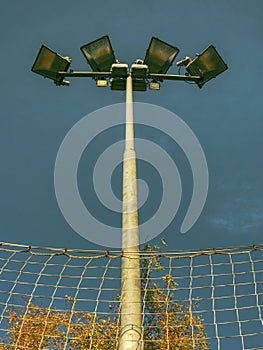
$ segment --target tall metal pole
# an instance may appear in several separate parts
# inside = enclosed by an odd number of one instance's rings
[[[137,191],[136,168],[136,156],[134,148],[134,131],[133,108],[133,102],[132,79],[130,75],[126,81],[126,123],[125,146],[123,161],[123,203],[122,226],[122,249],[123,253],[122,262],[122,275],[121,298],[121,328],[119,346],[119,350],[143,350],[141,335],[142,335],[141,324],[141,294],[140,271],[139,248],[138,213],[137,202]]]

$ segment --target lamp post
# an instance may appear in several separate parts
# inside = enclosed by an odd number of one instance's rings
[[[140,271],[139,248],[138,210],[137,207],[137,190],[136,167],[136,154],[134,148],[134,131],[133,108],[132,76],[128,76],[126,80],[126,119],[125,142],[125,148],[123,158],[123,188],[122,235],[122,272],[121,295],[121,328],[119,346],[119,350],[139,350],[143,349],[141,338],[142,337],[141,326],[141,294]]]
[[[212,44],[192,61],[188,56],[175,64],[179,66],[184,66],[188,74],[184,75],[166,74],[180,50],[153,36],[147,50],[144,60],[138,60],[128,70],[128,65],[119,63],[116,59],[108,36],[104,36],[80,48],[92,69],[92,72],[82,72],[68,71],[71,61],[70,57],[64,57],[42,45],[33,66],[32,71],[52,80],[57,85],[70,85],[64,77],[90,77],[95,79],[97,87],[105,87],[110,83],[111,90],[126,90],[125,148],[123,158],[123,198],[122,221],[122,265],[121,298],[121,328],[118,349],[123,350],[144,350],[141,318],[141,296],[138,219],[137,196],[136,163],[136,157],[134,145],[133,91],[146,91],[148,87],[153,90],[159,90],[161,83],[165,80],[193,81],[201,88],[205,83],[228,68]]]

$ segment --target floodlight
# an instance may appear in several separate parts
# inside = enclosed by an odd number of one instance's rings
[[[93,71],[104,72],[109,72],[111,68],[112,64],[116,63],[116,59],[108,36],[104,36],[88,44],[82,46],[81,49],[89,64]]]
[[[107,87],[108,85],[108,81],[105,79],[96,79],[96,86],[99,87]]]
[[[63,78],[56,73],[60,71],[66,72],[70,66],[71,60],[69,57],[63,57],[57,53],[53,51],[44,45],[42,45],[40,49],[36,59],[33,65],[31,70],[35,73],[39,74],[54,81],[58,85],[68,85],[67,81],[63,80]]]
[[[110,80],[110,84],[111,90],[116,90],[125,91],[126,89],[126,79],[124,78],[113,78]]]
[[[111,76],[114,77],[120,77],[124,78],[128,76],[128,66],[127,64],[114,63],[111,67]]]
[[[126,89],[126,78],[111,78],[110,83],[111,90],[116,90],[125,91]],[[146,91],[147,89],[147,82],[144,80],[146,79],[133,79],[132,82],[132,87],[133,91]]]
[[[133,79],[132,81],[133,91],[146,91],[147,89],[147,81],[146,83],[145,79]]]
[[[160,90],[160,83],[158,81],[154,80],[152,80],[149,84],[149,89],[154,90]]]
[[[144,60],[144,64],[148,65],[150,72],[151,73],[155,73],[164,74],[167,72],[173,61],[179,52],[179,49],[166,43],[155,37],[152,37],[150,44],[146,52],[146,55]]]
[[[213,45],[211,45],[186,66],[187,71],[192,75],[201,76],[202,80],[196,82],[200,88],[208,81],[213,78],[225,71],[228,67],[220,56],[216,49]]]
[[[144,64],[132,64],[131,69],[131,74],[132,78],[146,78],[148,74],[148,66]]]

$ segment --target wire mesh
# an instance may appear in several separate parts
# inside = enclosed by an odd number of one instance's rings
[[[120,328],[121,282],[121,260],[123,256],[121,251],[99,251],[35,247],[5,243],[0,243],[0,349],[117,349]],[[142,316],[144,349],[183,349],[180,339],[189,338],[185,349],[258,349],[263,348],[263,322],[262,318],[263,286],[263,245],[254,246],[186,251],[150,251],[144,250],[140,251],[142,288]],[[198,332],[202,324],[207,342],[198,342]],[[171,310],[175,310],[176,318],[171,318]]]

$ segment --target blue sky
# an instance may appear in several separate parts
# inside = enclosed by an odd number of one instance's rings
[[[176,146],[158,135],[154,140],[167,150],[174,153],[183,183],[183,197],[180,208],[174,220],[159,237],[166,237],[170,249],[181,249],[243,245],[261,242],[263,222],[262,149],[262,90],[261,85],[263,52],[262,41],[262,18],[263,2],[259,0],[246,1],[242,0],[203,0],[183,2],[170,0],[166,1],[89,1],[51,1],[47,2],[26,0],[22,2],[14,1],[3,1],[1,5],[0,22],[2,36],[1,75],[1,117],[0,140],[1,165],[0,180],[1,191],[0,208],[1,241],[36,245],[90,248],[97,247],[78,235],[68,224],[61,213],[56,200],[53,175],[56,156],[63,138],[76,122],[88,114],[100,108],[124,101],[125,95],[121,92],[114,92],[109,89],[97,89],[91,79],[71,79],[71,87],[57,87],[50,81],[34,74],[30,70],[40,46],[44,44],[64,55],[69,55],[73,60],[71,67],[76,70],[89,70],[79,47],[107,33],[110,37],[116,56],[120,61],[130,64],[138,57],[143,58],[151,37],[155,36],[180,48],[179,59],[187,55],[192,57],[213,43],[229,66],[228,71],[208,83],[200,90],[197,86],[180,82],[165,82],[159,92],[134,93],[134,101],[151,103],[168,109],[182,118],[194,132],[203,148],[207,159],[210,181],[207,202],[197,223],[184,235],[179,234],[179,228],[188,206],[191,193],[191,176],[189,168]],[[85,191],[89,191],[85,182],[85,163],[89,171],[89,157],[93,156],[87,153],[80,164],[81,177],[79,187]],[[116,169],[115,192],[120,195],[120,169]],[[170,73],[178,73],[175,65],[170,68]],[[142,167],[140,171],[142,178],[148,174]],[[148,137],[155,137],[153,133]]]

